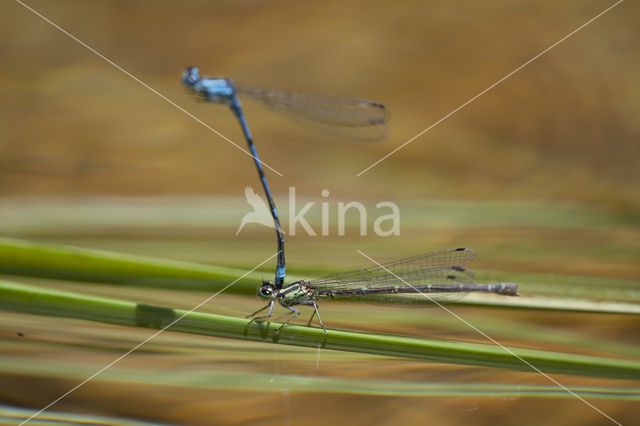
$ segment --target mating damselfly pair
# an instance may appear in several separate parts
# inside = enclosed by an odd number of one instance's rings
[[[331,275],[319,279],[298,281],[285,285],[284,235],[280,226],[277,210],[247,124],[238,96],[244,96],[261,102],[277,111],[290,113],[300,118],[335,128],[348,128],[354,130],[384,128],[390,114],[383,104],[366,100],[268,90],[238,85],[229,79],[201,77],[197,68],[189,67],[183,72],[183,83],[203,100],[228,105],[239,120],[269,203],[277,237],[278,256],[274,282],[264,281],[258,291],[259,298],[269,301],[267,305],[249,316],[253,316],[268,308],[268,314],[253,320],[271,318],[276,301],[290,311],[290,317],[278,328],[276,332],[302,313],[293,306],[308,305],[314,308],[309,325],[316,314],[325,334],[327,333],[318,311],[317,299],[347,297],[368,302],[387,304],[421,304],[438,303],[473,292],[491,293],[513,296],[518,294],[517,286],[511,283],[475,284],[474,273],[463,266],[475,257],[475,251],[468,248],[458,248],[433,252],[359,270]]]

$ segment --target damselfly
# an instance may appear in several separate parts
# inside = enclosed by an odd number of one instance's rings
[[[277,238],[278,254],[274,285],[277,290],[282,288],[285,276],[284,236],[280,225],[276,206],[271,193],[238,97],[242,96],[259,101],[277,111],[286,112],[301,119],[322,124],[327,128],[338,128],[356,130],[350,136],[355,139],[378,139],[384,135],[384,127],[389,117],[388,109],[382,104],[365,100],[259,89],[254,87],[237,85],[230,79],[201,77],[197,68],[188,66],[183,73],[183,83],[201,99],[227,105],[231,108],[239,121],[248,144],[269,204],[275,227]],[[373,137],[357,137],[361,130],[374,129]]]
[[[269,281],[264,281],[258,292],[258,298],[269,301],[266,306],[255,312],[251,316],[269,308],[268,315],[254,318],[254,320],[271,318],[276,301],[290,311],[290,317],[279,327],[276,332],[302,313],[294,305],[312,305],[314,310],[308,325],[316,314],[325,334],[327,333],[318,311],[317,300],[321,299],[346,297],[372,303],[399,305],[425,305],[447,301],[471,292],[493,293],[503,295],[514,296],[518,295],[518,286],[512,283],[474,284],[475,278],[473,272],[463,266],[476,256],[476,252],[469,248],[455,248],[428,253],[358,270],[330,275],[314,280],[303,280],[292,283],[282,288]]]

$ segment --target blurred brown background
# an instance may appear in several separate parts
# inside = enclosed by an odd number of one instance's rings
[[[30,5],[78,38],[244,147],[239,127],[226,107],[195,103],[180,85],[181,70],[188,65],[198,65],[204,75],[227,76],[240,82],[274,88],[368,98],[386,103],[392,112],[391,137],[381,144],[347,143],[294,124],[258,106],[246,104],[248,118],[263,160],[286,176],[269,175],[275,193],[285,195],[289,185],[316,198],[324,187],[343,197],[359,197],[575,200],[630,213],[640,208],[638,170],[640,101],[637,2],[623,3],[361,177],[357,173],[612,4],[604,1],[538,2],[343,2],[244,1],[240,2],[57,2],[31,1]],[[4,195],[177,195],[196,194],[241,196],[244,185],[258,185],[251,159],[15,2],[4,2],[0,19],[2,68],[0,76],[0,192]]]
[[[197,65],[204,75],[233,77],[238,82],[272,88],[366,98],[385,103],[391,109],[390,137],[382,143],[351,143],[298,124],[249,101],[243,104],[262,160],[284,174],[283,178],[266,170],[286,230],[288,221],[288,187],[296,187],[297,211],[309,200],[317,203],[307,218],[319,233],[319,204],[327,200],[334,215],[338,202],[360,201],[369,209],[369,236],[360,238],[356,228],[340,239],[333,220],[330,237],[312,238],[301,232],[287,238],[289,265],[357,266],[363,261],[354,248],[368,248],[387,259],[444,247],[470,245],[482,253],[477,268],[639,278],[639,164],[640,101],[637,3],[626,1],[360,177],[355,175],[611,5],[603,1],[546,2],[292,2],[254,1],[238,2],[33,2],[32,7],[244,148],[242,133],[232,113],[225,106],[195,102],[179,81],[184,66]],[[126,245],[97,242],[97,247],[251,267],[274,249],[273,231],[253,224],[235,236],[240,220],[249,208],[244,199],[245,185],[261,190],[251,158],[17,3],[4,2],[0,16],[0,54],[4,62],[0,75],[0,233],[22,237],[126,237]],[[376,237],[370,230],[380,201],[394,201],[401,210],[401,237]],[[133,238],[188,239],[181,247],[142,243]],[[331,191],[328,200],[319,196],[322,189]],[[101,197],[126,197],[103,203]],[[90,240],[64,242],[92,245]]]

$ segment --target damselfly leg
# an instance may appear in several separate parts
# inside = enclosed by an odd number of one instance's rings
[[[298,304],[301,305],[313,306],[314,311],[307,324],[308,327],[310,325],[314,315],[318,315],[319,322],[326,336],[327,332],[319,314],[317,304],[313,301],[305,301]],[[292,312],[287,315],[291,315],[289,319],[288,319],[276,330],[276,334],[279,334],[281,329],[290,322],[301,315],[301,311],[298,310],[290,306],[284,306]]]
[[[255,321],[264,319],[268,319],[272,317],[275,301],[271,301],[271,302],[253,313],[247,316],[246,318],[252,317],[260,312],[261,312],[269,307],[269,311],[268,315],[265,315],[252,318],[247,324],[247,327]]]

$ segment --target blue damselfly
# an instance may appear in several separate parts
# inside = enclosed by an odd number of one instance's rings
[[[236,84],[230,79],[201,77],[198,68],[188,66],[183,73],[183,83],[202,100],[228,105],[236,116],[241,126],[250,150],[269,204],[276,231],[278,254],[274,285],[277,290],[282,288],[285,276],[284,236],[281,228],[275,203],[270,191],[267,180],[244,115],[238,96],[254,99],[279,112],[285,112],[306,121],[318,123],[329,129],[336,128],[349,130],[349,137],[353,139],[374,140],[384,136],[385,125],[389,118],[389,112],[383,104],[365,100],[270,90]],[[374,132],[358,137],[360,130],[374,129]]]

